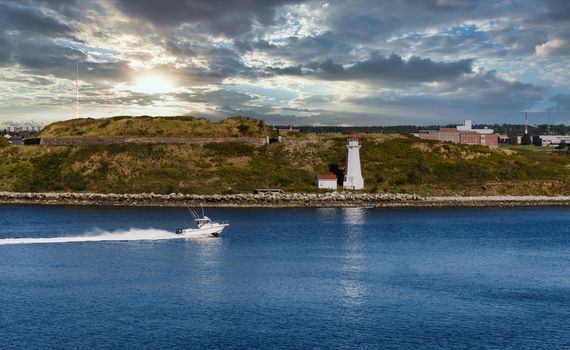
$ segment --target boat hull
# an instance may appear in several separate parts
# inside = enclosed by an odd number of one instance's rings
[[[197,228],[182,229],[179,234],[190,237],[205,236],[213,236],[218,237],[222,232],[228,224],[220,224],[216,225],[212,225],[207,227]]]

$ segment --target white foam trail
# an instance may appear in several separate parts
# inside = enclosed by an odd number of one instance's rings
[[[0,245],[31,244],[64,243],[79,242],[123,241],[156,240],[176,239],[189,238],[185,236],[177,235],[172,232],[156,229],[142,229],[132,228],[125,231],[106,231],[96,230],[81,236],[65,236],[45,238],[10,238],[0,239]]]

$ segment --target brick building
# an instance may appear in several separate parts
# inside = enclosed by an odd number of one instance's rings
[[[475,132],[461,132],[460,135],[460,143],[463,144],[473,145],[477,145],[481,144],[481,135]]]
[[[460,125],[453,128],[440,128],[436,131],[426,131],[412,134],[415,136],[422,139],[433,140],[444,142],[449,142],[472,145],[484,145],[493,148],[498,147],[499,141],[499,135],[491,129],[473,129],[472,124],[470,120],[466,120],[464,125]]]

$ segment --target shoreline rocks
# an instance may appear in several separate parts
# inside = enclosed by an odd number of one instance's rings
[[[542,206],[570,206],[570,196],[482,196],[464,197],[460,196],[438,197],[423,197],[412,194],[379,194],[344,192],[308,193],[263,193],[253,194],[247,193],[220,195],[205,195],[174,193],[168,194],[143,193],[139,194],[65,193],[38,193],[0,192],[0,204],[76,205],[142,207],[148,206],[155,207],[178,207],[189,206],[226,207],[351,207],[359,206],[428,208],[433,207],[519,207]]]

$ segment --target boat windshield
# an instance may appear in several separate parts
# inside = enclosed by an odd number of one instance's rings
[[[211,224],[213,223],[209,217],[205,216],[203,218],[199,218],[193,219],[197,222],[197,226],[199,227],[202,226],[206,224]]]

